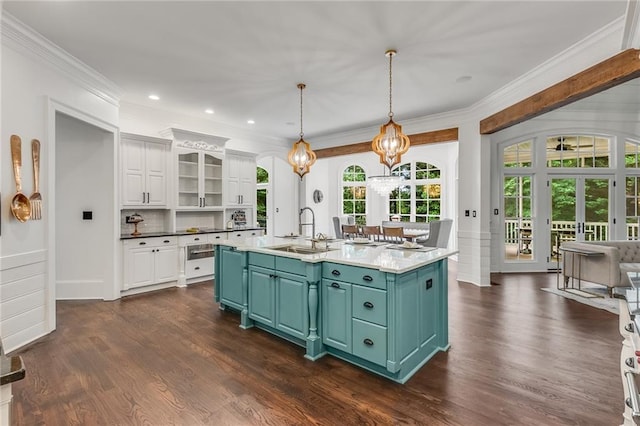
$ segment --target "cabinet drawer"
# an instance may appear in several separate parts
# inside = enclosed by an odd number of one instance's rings
[[[298,259],[284,257],[279,256],[275,258],[275,269],[278,271],[286,271],[294,274],[306,276],[305,263]]]
[[[271,255],[261,254],[263,253],[248,252],[248,263],[251,265],[261,266],[262,267],[271,269],[275,269],[275,257]]]
[[[214,258],[212,257],[205,258],[192,260],[186,262],[185,270],[185,274],[187,279],[201,276],[209,275],[213,275],[214,265]]]
[[[379,365],[386,366],[387,354],[387,328],[374,324],[362,321],[354,318],[352,321],[352,350],[354,355]]]
[[[375,323],[383,326],[387,326],[387,291],[354,285],[352,286],[352,309],[353,317],[366,321]]]
[[[178,240],[176,236],[169,236],[165,237],[139,238],[124,240],[124,247],[127,248],[158,247],[163,246],[176,245]]]
[[[386,290],[386,274],[378,270],[351,266],[328,262],[324,262],[322,269],[322,274],[323,278],[338,280],[375,288]]]
[[[227,239],[227,233],[225,232],[215,232],[217,233],[212,233],[208,234],[208,239],[210,243],[214,243],[223,241],[223,240]]]
[[[208,242],[208,236],[205,234],[198,234],[196,235],[184,235],[178,236],[178,243],[180,247],[195,244],[202,244]]]

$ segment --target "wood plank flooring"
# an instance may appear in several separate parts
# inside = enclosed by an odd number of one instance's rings
[[[314,363],[303,358],[304,349],[257,329],[240,330],[238,314],[220,311],[214,302],[211,282],[124,298],[113,302],[89,301],[62,301],[57,303],[58,330],[19,352],[27,367],[27,378],[14,384],[13,425],[360,425],[365,424],[484,425],[614,425],[622,422],[623,394],[619,365],[621,344],[616,315],[538,290],[542,287],[555,285],[555,274],[500,274],[493,276],[494,286],[482,288],[456,282],[455,262],[450,262],[450,351],[439,354],[402,386],[327,355]]]

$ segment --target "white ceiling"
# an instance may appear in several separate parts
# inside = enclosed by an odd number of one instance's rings
[[[393,60],[393,108],[397,121],[468,107],[626,13],[626,0],[592,1],[475,1],[370,2],[304,1],[295,2],[249,1],[222,2],[206,1],[189,2],[151,1],[134,2],[62,1],[3,1],[4,9],[121,87],[123,101],[184,113],[271,136],[297,140],[300,122],[298,82],[304,82],[304,138],[369,126],[386,120],[388,109],[388,61],[383,52],[394,47],[399,53]],[[154,102],[146,97],[153,92],[162,98]],[[213,116],[203,113],[208,106],[216,111]],[[248,126],[247,119],[257,122]]]

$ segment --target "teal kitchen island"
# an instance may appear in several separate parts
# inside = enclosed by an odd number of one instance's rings
[[[305,358],[313,360],[329,354],[403,384],[423,365],[438,352],[448,350],[448,303],[447,261],[456,251],[445,249],[402,249],[389,244],[358,244],[342,241],[318,244],[319,248],[312,248],[310,242],[303,238],[294,239],[264,236],[238,241],[227,240],[216,246],[215,265],[215,300],[222,310],[229,309],[240,312],[240,328],[258,327],[306,348]]]

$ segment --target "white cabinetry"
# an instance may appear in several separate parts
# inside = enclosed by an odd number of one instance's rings
[[[232,207],[240,206],[251,207],[255,206],[256,186],[256,164],[255,155],[228,150],[225,150],[225,197],[226,205]]]
[[[121,161],[122,169],[121,173],[122,179],[121,203],[123,207],[167,207],[167,179],[171,140],[150,137],[125,133],[121,133]]]
[[[183,148],[177,148],[177,203],[176,208],[186,210],[221,208],[223,204],[222,186],[222,160],[220,154]]]
[[[177,280],[178,270],[178,252],[177,237],[173,236],[167,237],[139,238],[126,240],[123,242],[124,248],[124,290],[137,287]]]

